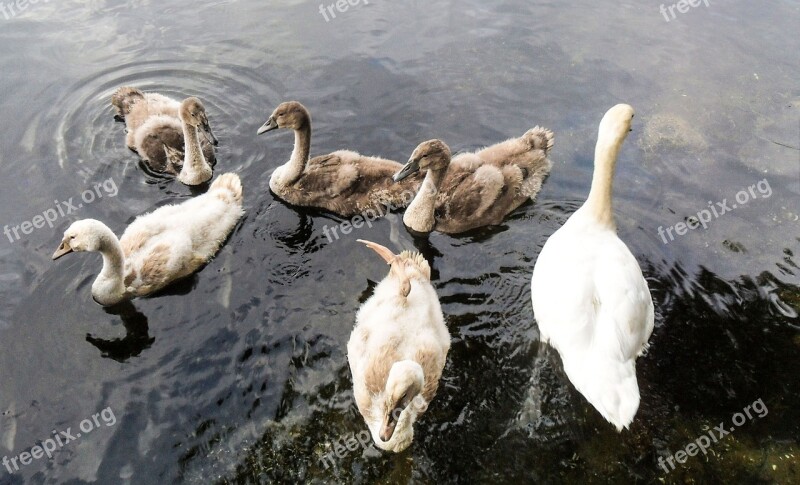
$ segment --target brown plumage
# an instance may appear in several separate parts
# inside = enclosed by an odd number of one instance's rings
[[[292,129],[295,133],[295,146],[290,160],[282,166],[277,168],[270,179],[270,188],[280,198],[293,205],[320,208],[347,217],[371,211],[383,214],[387,209],[404,208],[410,203],[422,180],[421,174],[411,178],[401,184],[392,184],[392,175],[402,167],[401,163],[381,158],[364,156],[352,151],[343,150],[310,159],[311,119],[309,112],[301,103],[293,101],[280,104],[257,133],[262,134],[279,128]]]
[[[460,233],[484,226],[500,224],[509,213],[530,199],[534,199],[552,166],[547,156],[553,144],[553,136],[550,131],[536,127],[520,138],[506,141],[475,153],[465,153],[452,158],[450,148],[440,140],[430,140],[419,145],[404,168],[395,175],[395,180],[402,180],[410,174],[427,169],[427,176],[419,192],[404,214],[404,223],[414,231],[426,233],[435,230],[446,233]]]
[[[499,166],[510,165],[514,164],[522,167],[535,169],[540,166],[547,157],[553,146],[554,140],[553,133],[549,130],[538,126],[533,128],[520,137],[507,140],[480,150],[475,153],[483,162]]]
[[[196,130],[206,135],[199,141],[204,161],[213,167],[216,161],[213,147],[217,142],[211,131],[205,108],[199,99],[192,97],[180,102],[156,93],[145,93],[133,87],[121,87],[112,97],[112,105],[115,109],[117,118],[125,121],[127,130],[126,141],[127,146],[141,157],[149,169],[155,172],[176,175],[181,174],[186,156],[186,132]]]
[[[145,121],[154,116],[164,116],[177,119],[180,108],[180,102],[156,93],[145,93],[134,87],[120,87],[112,96],[111,102],[116,111],[116,117],[125,121],[127,130],[126,143],[129,149],[135,150],[134,139],[135,134]]]
[[[185,156],[185,143],[181,124],[172,118],[158,116],[151,119],[146,126],[147,130],[135,149],[150,170],[171,175],[178,175],[183,168]],[[201,138],[201,145],[203,156],[210,166],[214,167],[216,163],[215,152],[212,144]]]

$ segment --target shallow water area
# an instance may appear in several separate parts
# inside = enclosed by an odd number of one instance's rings
[[[103,423],[56,452],[10,473],[0,465],[0,483],[800,483],[800,267],[800,97],[797,30],[800,2],[784,0],[759,5],[739,0],[698,6],[667,20],[656,3],[576,0],[567,4],[535,1],[360,2],[326,21],[317,2],[53,0],[34,4],[8,18],[0,10],[0,130],[0,226],[17,226],[71,199],[82,207],[17,239],[0,233],[0,455],[13,457],[110,407],[117,421]],[[525,204],[500,225],[461,236],[412,236],[397,213],[331,242],[323,229],[343,222],[338,216],[286,206],[269,191],[269,176],[291,156],[293,137],[285,131],[254,135],[279,102],[294,99],[309,107],[313,120],[312,156],[343,148],[405,161],[420,141],[441,137],[457,152],[483,147],[542,125],[555,131],[554,167],[535,203]],[[618,433],[570,386],[556,352],[540,345],[530,302],[530,274],[543,244],[583,202],[590,186],[597,125],[606,109],[624,101],[637,111],[616,169],[615,210],[619,234],[640,262],[656,304],[656,328],[637,368],[642,403],[630,430]],[[197,193],[176,181],[146,173],[125,143],[124,125],[114,121],[109,97],[122,84],[177,97],[202,97],[219,143],[216,173],[237,172],[243,179],[246,215],[221,251],[202,271],[159,295],[107,310],[92,302],[89,288],[101,265],[100,256],[81,254],[50,261],[66,227],[79,218],[98,218],[119,235],[135,216]],[[328,463],[322,458],[366,427],[355,406],[345,347],[359,306],[386,274],[386,264],[358,242],[359,237],[400,249],[417,249],[429,261],[453,342],[438,395],[416,427],[413,446],[397,455],[359,446]],[[667,472],[659,464],[721,423],[734,431]],[[731,209],[680,236],[675,226],[725,200]],[[733,417],[760,398],[769,413],[735,426]],[[116,189],[86,202],[84,192],[110,180]]]

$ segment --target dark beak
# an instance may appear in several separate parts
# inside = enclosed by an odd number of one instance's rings
[[[386,416],[379,436],[382,441],[387,442],[392,438],[394,432],[398,422],[399,418],[406,406],[401,404],[392,409],[394,410]]]
[[[60,245],[52,257],[52,260],[57,260],[65,255],[74,252],[67,241],[62,241]]]
[[[219,145],[219,141],[211,130],[211,126],[208,122],[208,118],[203,116],[200,121],[200,131],[202,131],[204,136],[208,142],[215,146]]]
[[[258,129],[257,135],[260,135],[267,132],[272,131],[278,128],[278,125],[276,120],[272,117],[270,117],[264,125],[263,124],[259,130]]]
[[[419,160],[412,159],[397,173],[393,177],[394,182],[399,182],[420,170],[419,164]]]
[[[217,146],[219,143],[218,139],[216,138],[211,129],[209,122],[205,120],[202,125],[202,131],[205,137],[213,146]]]

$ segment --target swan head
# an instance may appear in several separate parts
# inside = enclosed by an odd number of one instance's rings
[[[215,146],[219,143],[217,139],[212,132],[205,107],[199,99],[195,97],[189,97],[182,102],[179,112],[179,116],[182,122],[199,130],[204,135],[208,142]]]
[[[624,104],[618,104],[607,111],[602,120],[599,127],[599,135],[598,139],[607,141],[613,144],[621,145],[631,130],[631,126],[633,118],[635,114],[634,110],[630,105]]]
[[[273,112],[267,121],[257,132],[258,135],[278,129],[288,129],[299,130],[307,127],[310,122],[310,114],[306,108],[300,103],[296,101],[288,101],[280,104]]]
[[[427,407],[427,403],[422,396],[424,385],[424,373],[422,368],[418,363],[407,360],[394,363],[390,370],[382,399],[378,400],[380,421],[371,426],[374,441],[379,448],[389,451],[400,452],[407,448],[413,440],[413,425],[418,415],[425,411]]]
[[[452,156],[451,151],[447,144],[440,140],[434,139],[422,143],[415,149],[406,165],[396,174],[393,177],[393,181],[398,182],[421,170],[440,171],[445,170],[449,165]]]
[[[96,220],[90,219],[85,219],[73,223],[65,232],[62,241],[51,259],[56,260],[72,252],[93,252],[100,251],[103,247],[105,238],[110,230],[102,223]]]

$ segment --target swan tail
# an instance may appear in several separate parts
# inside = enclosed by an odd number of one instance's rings
[[[536,126],[527,132],[524,136],[524,138],[533,150],[541,150],[545,152],[546,157],[554,146],[554,133],[548,129],[538,126]]]
[[[128,113],[129,115],[132,106],[138,101],[144,98],[144,93],[137,88],[129,87],[121,87],[112,95],[111,104],[117,110],[117,115],[124,118]]]
[[[548,155],[552,148],[554,143],[554,135],[550,130],[537,126],[523,135],[523,139],[531,149],[531,153],[524,163],[520,165],[524,170],[523,182],[521,186],[520,195],[534,200],[540,189],[544,180],[548,175],[552,168],[552,162],[549,160]]]
[[[229,197],[239,205],[241,205],[243,197],[243,191],[240,178],[236,173],[226,173],[219,176],[211,185],[208,192],[214,192],[225,200]]]
[[[578,390],[607,421],[614,425],[619,433],[624,428],[628,428],[632,422],[640,404],[640,396],[635,367],[635,361],[631,360],[623,362],[606,358],[601,360],[588,358],[582,360],[580,368],[570,367],[565,361],[565,369],[568,376]]]

